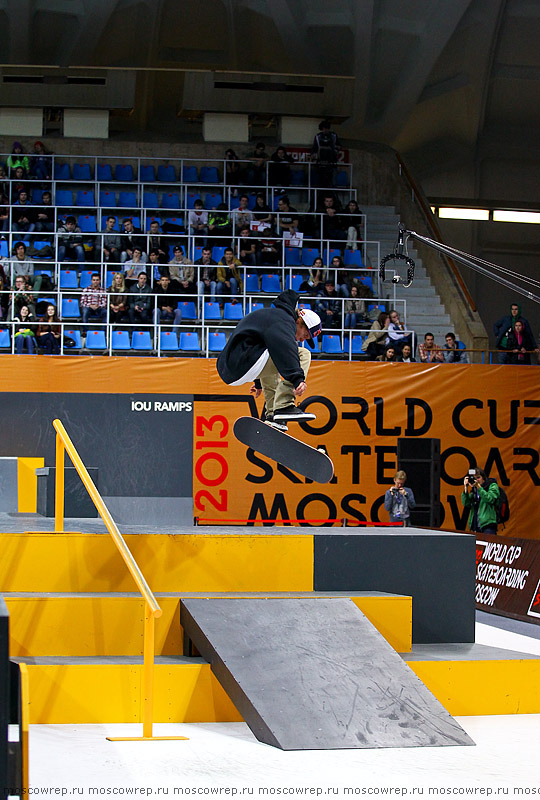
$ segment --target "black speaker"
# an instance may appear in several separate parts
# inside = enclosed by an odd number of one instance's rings
[[[440,490],[440,439],[430,438],[397,438],[397,457],[398,469],[406,471],[407,477],[406,485],[412,489],[416,503],[416,508],[410,511],[410,525],[436,528],[440,527],[441,521]]]

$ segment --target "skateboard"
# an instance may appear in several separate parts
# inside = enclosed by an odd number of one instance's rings
[[[328,483],[333,476],[334,468],[331,460],[324,451],[318,450],[254,417],[241,417],[234,422],[233,431],[235,436],[240,442],[311,480],[322,483]]]

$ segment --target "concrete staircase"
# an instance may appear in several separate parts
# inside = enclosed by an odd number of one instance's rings
[[[444,344],[444,335],[450,331],[455,332],[454,326],[431,282],[414,247],[409,246],[408,254],[415,262],[415,278],[410,288],[404,288],[402,284],[384,283],[383,296],[406,301],[406,316],[404,321],[408,329],[416,331],[418,341],[422,341],[426,332],[433,333],[437,344]],[[367,216],[367,234],[370,241],[380,242],[380,258],[393,252],[397,241],[399,218],[392,206],[367,206],[363,209]],[[395,262],[388,261],[387,270],[389,274],[394,271],[405,279],[407,270],[405,262]],[[367,254],[372,266],[377,269],[379,265],[377,248],[374,243],[368,246]],[[397,310],[401,310],[403,303],[396,303]]]

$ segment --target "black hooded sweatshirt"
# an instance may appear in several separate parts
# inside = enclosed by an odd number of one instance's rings
[[[232,333],[225,347],[217,359],[217,370],[222,380],[228,384],[238,381],[253,365],[267,349],[280,375],[296,387],[306,378],[300,364],[296,334],[296,306],[299,294],[290,289],[281,293],[274,302],[274,307],[259,309],[242,318]]]

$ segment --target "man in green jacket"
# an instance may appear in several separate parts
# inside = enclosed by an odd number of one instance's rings
[[[470,509],[468,523],[470,531],[493,534],[497,534],[497,510],[499,498],[499,487],[494,479],[489,479],[484,471],[476,468],[475,474],[466,476],[464,480],[464,490],[461,496],[463,506]]]

